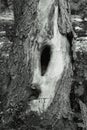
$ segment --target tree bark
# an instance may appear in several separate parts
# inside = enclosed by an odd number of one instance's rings
[[[70,99],[69,99],[73,74],[72,71],[71,49],[70,49],[72,44],[73,32],[71,22],[70,13],[69,0],[45,0],[43,3],[43,0],[14,0],[14,5],[15,27],[15,35],[14,42],[10,56],[9,63],[10,79],[11,79],[9,84],[7,84],[7,92],[8,94],[7,99],[7,104],[5,108],[6,114],[7,116],[4,117],[4,122],[8,126],[14,122],[14,126],[9,126],[17,129],[20,127],[21,130],[24,129],[37,129],[37,130],[44,129],[66,130],[71,129],[75,130],[74,124],[72,124],[71,112],[70,103]],[[17,119],[17,125],[15,123]],[[21,123],[18,123],[18,119],[19,121]]]
[[[6,9],[8,8],[8,1],[6,0],[0,0],[0,10],[1,12]]]

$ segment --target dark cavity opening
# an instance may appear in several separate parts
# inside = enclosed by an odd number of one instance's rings
[[[43,76],[45,74],[49,64],[51,56],[51,46],[47,45],[45,45],[42,50],[41,53],[41,57],[40,61],[41,65],[41,75]]]
[[[33,100],[38,99],[39,96],[41,92],[40,88],[38,84],[32,84],[31,89],[28,91],[30,92],[29,101]]]

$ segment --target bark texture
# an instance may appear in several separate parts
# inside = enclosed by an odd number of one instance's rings
[[[65,0],[49,0],[48,2],[45,0],[47,8],[46,9],[42,0],[14,0],[14,5],[15,27],[15,35],[14,42],[10,56],[9,65],[9,71],[10,81],[6,88],[7,94],[7,104],[5,108],[6,114],[4,117],[3,122],[6,125],[7,129],[10,128],[18,129],[23,130],[31,129],[34,130],[34,129],[39,130],[43,129],[66,130],[75,130],[75,128],[74,124],[72,124],[70,103],[69,98],[71,88],[72,78],[72,63],[70,55],[70,51],[73,33],[70,16],[70,12],[69,1]],[[56,29],[54,25],[58,25],[59,33],[57,34],[64,37],[65,45],[64,43],[60,46],[62,47],[60,51],[63,56],[67,58],[65,59],[64,60],[64,68],[62,73],[60,77],[53,87],[55,87],[54,95],[53,96],[52,101],[45,111],[44,110],[38,113],[34,111],[33,112],[31,108],[33,102],[32,102],[35,98],[35,102],[39,102],[39,101],[38,97],[41,92],[41,88],[40,84],[34,83],[33,80],[35,76],[35,72],[37,71],[37,65],[39,61],[41,53],[42,48],[46,45],[51,45],[52,38],[54,37],[55,33],[54,33]],[[42,99],[43,101],[43,106],[45,103],[46,99]],[[57,17],[58,15],[57,22],[55,22],[55,16]],[[58,8],[57,13],[56,12],[56,8],[57,10]],[[49,92],[48,90],[48,94],[49,96]],[[48,3],[49,6],[47,6]]]

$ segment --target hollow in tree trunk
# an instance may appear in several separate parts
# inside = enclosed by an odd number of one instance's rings
[[[15,27],[15,35],[14,42],[10,56],[9,65],[10,74],[11,78],[11,81],[8,86],[8,99],[7,104],[5,110],[9,110],[7,115],[12,115],[6,119],[8,123],[16,122],[17,124],[14,123],[14,128],[18,130],[19,126],[21,130],[24,128],[24,130],[28,128],[29,129],[35,129],[39,130],[44,129],[66,130],[71,129],[75,130],[74,124],[72,122],[71,113],[70,102],[69,98],[70,94],[72,79],[72,70],[71,49],[73,34],[70,16],[70,9],[68,0],[29,0],[14,0],[14,5]],[[21,121],[19,123],[16,121]]]

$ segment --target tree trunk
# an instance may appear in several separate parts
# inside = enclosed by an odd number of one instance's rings
[[[6,9],[8,8],[8,0],[0,0],[0,12],[1,12]]]
[[[11,128],[17,129],[20,128],[21,130],[32,129],[40,130],[44,129],[66,130],[70,129],[76,130],[72,123],[70,103],[69,97],[71,88],[72,78],[72,70],[71,49],[73,34],[72,25],[71,25],[69,1],[67,0],[33,0],[14,0],[14,5],[15,27],[15,35],[14,42],[10,56],[9,63],[10,78],[10,82],[7,87],[7,94],[8,92],[7,99],[8,99],[7,104],[5,108],[7,116],[4,117],[4,122],[9,128],[9,123]]]

